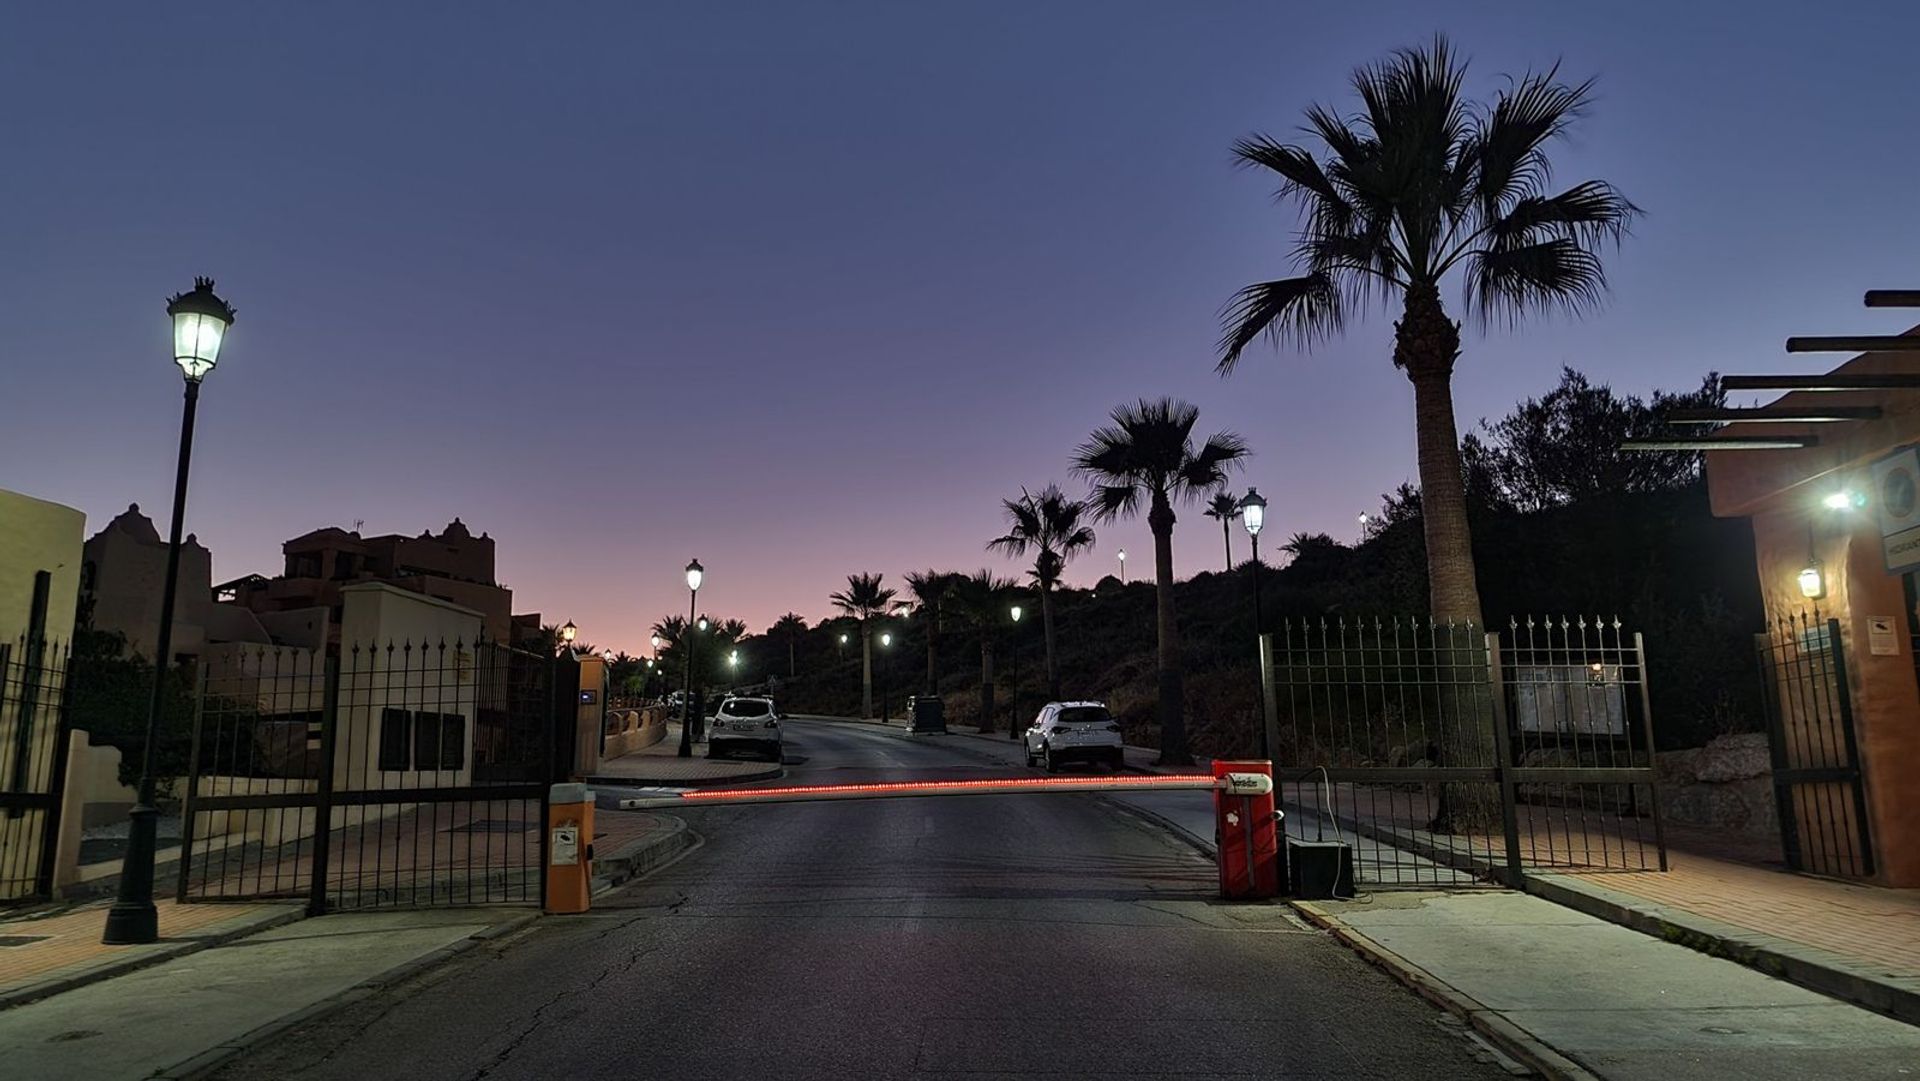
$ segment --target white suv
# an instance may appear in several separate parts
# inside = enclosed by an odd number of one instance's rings
[[[723,701],[708,726],[708,757],[716,757],[738,750],[755,750],[777,762],[782,760],[782,749],[780,723],[781,718],[771,698],[728,696]]]
[[[1056,772],[1067,761],[1089,761],[1105,763],[1115,771],[1124,765],[1122,729],[1113,719],[1104,704],[1096,702],[1058,702],[1045,705],[1023,736],[1027,765],[1032,766],[1037,760],[1050,772]]]

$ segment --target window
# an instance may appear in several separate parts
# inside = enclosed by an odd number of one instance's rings
[[[420,711],[413,715],[413,758],[415,770],[458,770],[464,768],[466,753],[466,719],[460,714]]]
[[[1057,719],[1060,724],[1079,724],[1110,723],[1111,717],[1104,707],[1090,706],[1092,707],[1067,707],[1060,710]]]
[[[738,718],[750,718],[766,716],[771,712],[770,703],[763,699],[728,699],[722,707],[723,711],[730,716]]]
[[[387,708],[382,710],[378,767],[381,771],[403,771],[411,768],[410,752],[412,721],[412,714],[403,709]]]

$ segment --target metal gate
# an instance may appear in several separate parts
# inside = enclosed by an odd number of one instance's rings
[[[67,653],[62,646],[39,637],[22,637],[10,643],[0,643],[0,905],[40,900],[50,897],[68,739],[64,702]]]
[[[1840,621],[1804,612],[1779,618],[1770,633],[1756,636],[1769,725],[1773,777],[1784,856],[1792,870],[1842,877],[1867,877],[1875,873]]]
[[[343,646],[336,657],[292,648],[249,647],[207,657],[196,709],[191,770],[184,804],[177,894],[183,902],[305,897],[310,910],[538,902],[543,894],[547,786],[555,779],[557,719],[575,694],[577,663],[489,643],[442,642]]]
[[[1290,839],[1342,840],[1354,845],[1355,878],[1375,886],[1443,886],[1505,881],[1515,885],[1528,868],[1573,871],[1666,870],[1667,862],[1654,778],[1652,729],[1642,636],[1625,632],[1618,620],[1576,617],[1513,621],[1504,633],[1487,633],[1478,626],[1406,619],[1289,621],[1267,638],[1264,661],[1275,718],[1274,773]]]

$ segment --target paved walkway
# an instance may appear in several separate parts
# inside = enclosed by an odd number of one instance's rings
[[[51,994],[75,984],[142,967],[299,918],[301,906],[284,904],[180,905],[170,899],[157,901],[160,940],[152,944],[111,946],[100,943],[110,902],[103,901],[0,920],[0,1009]]]
[[[783,768],[780,763],[736,757],[707,759],[704,745],[695,745],[693,758],[678,758],[681,725],[669,721],[666,737],[654,744],[623,756],[602,761],[589,783],[611,785],[696,785],[706,783],[751,780],[779,776]]]

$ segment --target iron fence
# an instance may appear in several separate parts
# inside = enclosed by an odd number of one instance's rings
[[[1293,839],[1342,839],[1354,845],[1355,879],[1375,885],[1448,886],[1516,879],[1528,868],[1607,870],[1665,868],[1655,789],[1642,641],[1612,621],[1576,618],[1517,621],[1497,635],[1473,625],[1402,619],[1289,621],[1267,638],[1264,661],[1277,722],[1273,752],[1277,785]]]
[[[23,637],[0,645],[0,905],[41,899],[50,896],[68,739],[64,705],[68,654],[64,644],[35,637]]]
[[[1814,611],[1782,616],[1756,640],[1769,728],[1773,780],[1785,859],[1791,869],[1841,877],[1867,877],[1875,873],[1841,624]]]
[[[194,725],[193,769],[186,797],[178,894],[184,901],[306,897],[311,911],[380,907],[537,902],[542,894],[547,787],[554,775],[557,659],[487,642],[435,642],[343,647],[337,657],[281,647],[251,647],[211,655],[205,664]]]

